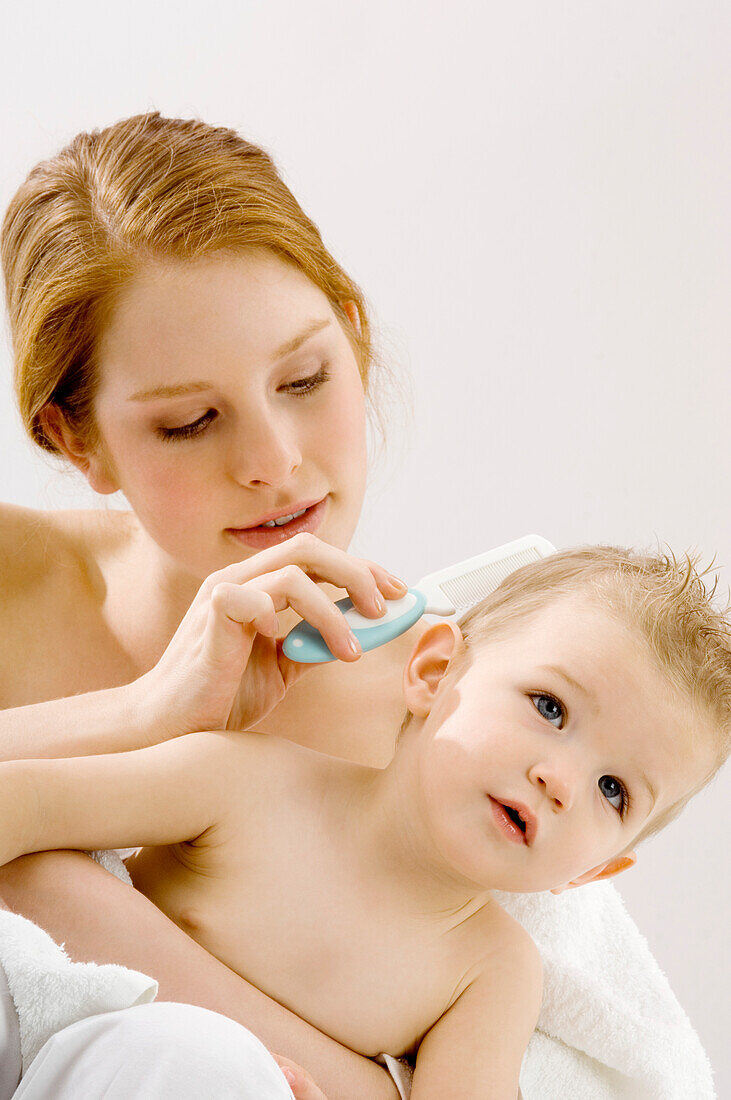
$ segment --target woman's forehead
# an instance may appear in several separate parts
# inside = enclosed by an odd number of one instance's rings
[[[336,317],[325,295],[301,272],[270,254],[261,252],[249,255],[218,257],[194,263],[153,264],[145,268],[123,289],[100,340],[98,354],[101,373],[124,371],[132,374],[162,376],[171,371],[183,374],[189,368],[200,371],[207,362],[242,358],[250,355],[258,360],[275,360],[304,337],[336,325]]]

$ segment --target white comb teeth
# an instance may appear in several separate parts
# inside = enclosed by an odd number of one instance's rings
[[[425,576],[415,587],[426,595],[427,601],[424,613],[448,616],[465,612],[491,593],[514,570],[555,552],[553,545],[545,539],[536,535],[528,535]]]
[[[520,567],[538,559],[541,555],[535,548],[531,547],[509,556],[497,562],[490,563],[462,576],[441,582],[438,586],[458,611],[467,610],[495,590],[505,577]]]

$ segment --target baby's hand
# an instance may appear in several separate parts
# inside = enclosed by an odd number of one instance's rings
[[[273,1058],[282,1069],[284,1075],[296,1100],[327,1100],[323,1092],[317,1087],[308,1073],[301,1067],[286,1058],[273,1054]]]
[[[207,577],[159,663],[136,684],[159,718],[158,741],[192,731],[220,728],[250,729],[281,701],[289,685],[309,667],[291,662],[282,654],[276,613],[290,607],[321,632],[334,657],[347,661],[357,661],[361,651],[343,615],[316,582],[326,582],[346,590],[358,611],[375,619],[384,613],[383,598],[393,599],[403,596],[407,587],[375,563],[352,556],[308,534],[301,534]]]

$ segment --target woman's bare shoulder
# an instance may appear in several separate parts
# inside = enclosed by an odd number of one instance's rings
[[[41,580],[48,581],[61,574],[67,576],[73,571],[88,572],[102,555],[129,538],[135,522],[131,513],[118,511],[86,510],[41,510],[1,503],[0,508],[0,581],[17,593],[35,585]]]

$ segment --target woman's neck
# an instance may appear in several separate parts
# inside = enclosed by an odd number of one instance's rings
[[[148,671],[161,656],[200,587],[201,580],[186,572],[166,555],[149,537],[133,515],[127,533],[108,553],[99,555],[98,565],[103,585],[103,613],[109,628],[135,664],[138,674]]]

